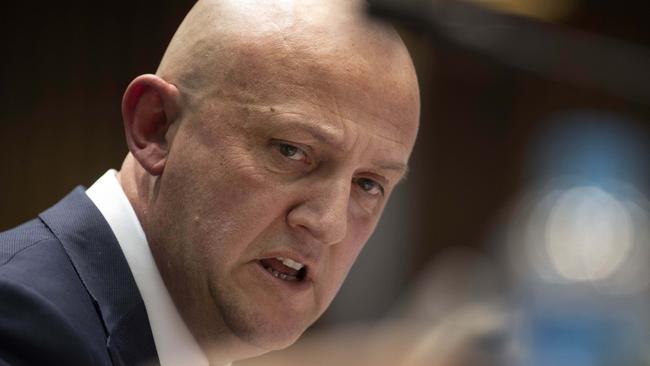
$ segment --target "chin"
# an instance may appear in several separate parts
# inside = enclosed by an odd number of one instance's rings
[[[257,348],[267,351],[279,350],[284,349],[294,344],[303,333],[306,327],[291,326],[287,326],[287,324],[280,325],[270,322],[256,322],[256,325],[249,325],[245,332],[238,334],[239,338]]]
[[[225,281],[214,281],[210,283],[210,294],[213,300],[214,309],[218,312],[226,331],[236,338],[241,345],[255,352],[265,352],[287,348],[296,342],[304,332],[319,316],[322,312],[314,301],[311,293],[303,294],[294,301],[280,299],[274,294],[269,295],[269,290],[254,282],[250,284],[250,280],[245,277],[240,280],[231,281],[224,284]]]
[[[231,333],[245,343],[261,351],[260,353],[287,348],[297,341],[297,340],[312,322],[306,322],[291,314],[274,312],[255,309],[237,307],[224,310],[222,314],[225,322]]]

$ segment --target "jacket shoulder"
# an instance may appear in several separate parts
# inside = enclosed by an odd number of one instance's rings
[[[48,228],[43,223],[40,219],[34,219],[10,230],[0,233],[0,266],[2,266],[10,261],[20,252],[32,246],[48,240],[55,240],[54,236]]]
[[[0,277],[0,343],[0,365],[25,365],[48,364],[83,365],[108,364],[97,357],[88,346],[83,337],[64,314],[46,298],[25,286]]]
[[[106,347],[106,333],[94,301],[89,295],[73,265],[59,241],[40,220],[36,219],[0,235],[0,311],[0,365],[26,365],[45,364],[86,365],[109,365],[110,361]]]

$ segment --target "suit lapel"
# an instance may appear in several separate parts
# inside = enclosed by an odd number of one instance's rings
[[[110,355],[115,365],[155,365],[159,364],[155,347],[144,305],[140,302],[138,306],[133,307],[114,328],[107,340],[107,344]]]
[[[102,215],[85,193],[83,187],[78,187],[57,204],[40,215],[41,218],[62,244],[83,283],[94,302],[105,327],[107,338],[107,346],[114,363],[118,365],[126,365],[159,364],[145,307],[126,260],[112,231]]]

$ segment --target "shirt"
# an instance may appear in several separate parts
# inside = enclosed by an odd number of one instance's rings
[[[108,223],[116,238],[129,266],[145,306],[161,366],[210,366],[207,358],[179,314],[161,277],[152,255],[144,232],[132,206],[117,179],[117,171],[110,169],[85,192],[97,207]]]

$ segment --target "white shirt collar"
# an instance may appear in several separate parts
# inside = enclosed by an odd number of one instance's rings
[[[154,340],[161,366],[189,365],[194,366],[208,366],[209,362],[179,314],[163,282],[152,255],[144,232],[130,203],[117,179],[117,172],[111,169],[96,181],[86,192],[90,199],[95,204],[106,220],[114,233],[127,261],[145,305]]]

